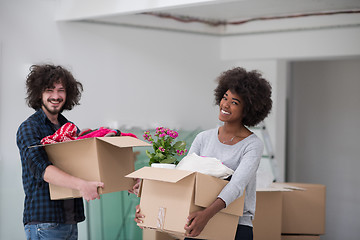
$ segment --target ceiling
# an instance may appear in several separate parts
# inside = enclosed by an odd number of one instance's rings
[[[191,6],[160,11],[161,12],[169,13],[178,15],[191,16],[197,18],[212,19],[226,21],[231,21],[252,18],[274,16],[284,15],[288,14],[307,13],[325,11],[333,11],[355,9],[360,9],[360,0],[258,0],[256,1],[226,1],[197,6]]]
[[[314,17],[318,17],[322,16],[327,20],[320,23],[319,27],[338,25],[360,25],[360,0],[219,0],[215,1],[201,1],[196,4],[187,4],[172,6],[163,6],[158,8],[142,9],[126,12],[88,16],[79,20],[88,22],[137,27],[162,29],[207,34],[223,35],[230,34],[240,34],[266,30],[271,31],[278,30],[282,28],[291,28],[289,22],[293,23],[295,27],[314,27]],[[287,24],[282,23],[284,19],[288,19]]]

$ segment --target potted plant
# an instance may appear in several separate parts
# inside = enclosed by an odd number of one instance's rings
[[[175,155],[180,156],[185,155],[187,152],[186,145],[186,141],[178,141],[174,143],[175,140],[178,136],[178,132],[167,128],[161,127],[157,127],[154,135],[156,140],[151,136],[150,131],[145,131],[143,136],[145,140],[151,143],[154,151],[152,153],[146,150],[146,154],[149,158],[149,165],[153,167],[160,167],[175,168],[179,161]],[[169,163],[171,166],[169,167]]]

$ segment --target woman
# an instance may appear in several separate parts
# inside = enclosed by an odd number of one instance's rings
[[[188,216],[187,223],[185,227],[187,239],[198,236],[212,217],[222,209],[226,207],[236,199],[245,193],[244,212],[240,218],[235,239],[238,240],[253,239],[252,221],[255,213],[256,199],[256,172],[258,168],[263,151],[263,143],[258,137],[247,128],[256,125],[266,118],[270,111],[272,106],[271,93],[271,87],[268,81],[263,78],[259,72],[255,71],[247,72],[244,68],[237,67],[221,74],[218,79],[218,85],[215,90],[215,100],[217,105],[219,105],[219,118],[224,124],[220,127],[204,131],[197,135],[188,153],[195,153],[200,156],[213,157],[219,159],[228,167],[235,171],[229,182],[220,193],[217,198],[210,206],[203,210],[192,213]],[[141,222],[142,215],[137,207],[135,218],[135,222]]]

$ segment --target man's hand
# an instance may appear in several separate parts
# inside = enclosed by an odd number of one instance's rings
[[[99,187],[103,188],[105,183],[92,181],[93,182],[87,181],[82,181],[82,182],[79,187],[79,190],[81,195],[85,200],[89,202],[90,200],[99,199],[100,199],[100,194],[99,196],[98,189]]]
[[[97,199],[101,198],[98,193],[98,187],[104,188],[104,183],[95,181],[87,181],[71,175],[61,170],[53,165],[49,165],[45,170],[44,175],[44,180],[49,183],[63,187],[74,189],[79,191],[82,197],[87,201]]]

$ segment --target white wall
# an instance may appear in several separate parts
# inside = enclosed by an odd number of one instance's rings
[[[77,73],[78,78],[86,85],[81,107],[71,113],[74,119],[79,119],[78,124],[85,126],[96,127],[102,124],[119,124],[117,125],[152,127],[159,124],[175,127],[185,127],[190,128],[202,126],[208,127],[214,123],[201,121],[202,116],[210,119],[214,118],[214,110],[212,98],[212,92],[215,85],[214,79],[220,71],[218,51],[218,40],[214,38],[134,29],[129,29],[110,26],[94,25],[83,23],[62,23],[57,26],[61,35],[62,53]],[[96,115],[96,118],[83,117],[82,111]],[[199,111],[199,106],[207,105],[205,112]],[[181,41],[177,40],[181,37]]]
[[[359,172],[360,166],[359,143],[358,139],[360,135],[360,93],[360,59],[347,59],[343,60],[296,62],[292,63],[291,97],[289,115],[289,140],[288,177],[289,181],[293,181],[323,184],[327,186],[326,216],[326,236],[322,239],[333,240],[341,239],[354,240],[359,239],[360,232],[358,219],[360,212],[358,205],[360,201],[360,193],[357,189],[360,181]]]

